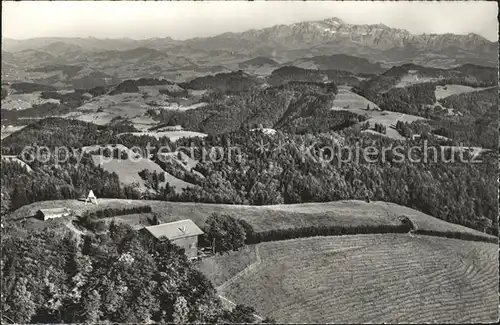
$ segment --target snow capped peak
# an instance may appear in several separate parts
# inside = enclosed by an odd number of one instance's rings
[[[341,19],[334,17],[326,19],[325,18],[324,22],[329,24],[338,26],[339,25],[343,25],[344,23]]]

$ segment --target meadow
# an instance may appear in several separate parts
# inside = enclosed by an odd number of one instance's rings
[[[159,187],[164,188],[167,183],[171,186],[175,186],[175,191],[180,192],[185,188],[192,185],[182,180],[177,178],[166,172],[157,164],[151,160],[146,158],[142,158],[137,161],[133,161],[129,159],[122,160],[120,159],[108,159],[99,155],[91,155],[95,165],[99,165],[106,171],[112,173],[116,173],[123,184],[132,184],[137,183],[139,186],[139,190],[144,191],[147,189],[145,181],[141,177],[139,173],[145,169],[151,172],[163,173],[166,181],[160,182]]]
[[[207,135],[208,134],[191,131],[181,130],[183,131],[174,131],[152,132],[135,132],[129,133],[127,134],[131,134],[135,136],[140,136],[145,135],[154,137],[158,139],[163,137],[167,137],[168,138],[172,141],[174,142],[181,138],[202,137],[206,137]]]
[[[399,121],[411,123],[418,120],[424,120],[424,118],[412,115],[389,111],[381,111],[379,107],[374,103],[363,97],[351,91],[349,87],[343,86],[339,86],[339,91],[335,98],[333,105],[332,110],[336,110],[349,111],[361,115],[366,116],[369,127],[373,128],[376,123],[386,126],[386,132],[385,136],[397,140],[405,140],[395,128],[397,121]],[[374,130],[365,130],[364,132],[374,133]],[[366,110],[367,106],[369,106],[370,110]]]
[[[2,127],[1,132],[1,138],[2,140],[7,137],[11,135],[13,133],[17,131],[19,131],[25,127],[25,125],[18,126],[8,125],[4,127]]]
[[[458,94],[489,89],[487,88],[480,88],[482,87],[476,88],[462,85],[454,84],[447,84],[443,86],[436,86],[435,95],[437,100],[453,95]],[[488,87],[491,88],[493,87]]]
[[[411,219],[419,230],[429,230],[443,232],[458,232],[481,236],[488,238],[497,238],[475,230],[459,225],[450,223],[433,217],[416,210],[392,203],[377,201],[368,202],[356,200],[337,201],[333,202],[260,206],[213,204],[186,202],[174,202],[147,200],[134,200],[98,198],[98,205],[88,204],[78,200],[58,200],[37,202],[21,207],[4,218],[8,220],[20,220],[27,217],[33,216],[38,209],[45,208],[66,207],[73,210],[77,215],[87,211],[93,211],[106,208],[121,208],[148,205],[152,207],[152,212],[160,215],[163,222],[170,222],[189,218],[199,226],[204,227],[206,218],[213,213],[224,213],[246,221],[258,232],[274,229],[282,229],[315,226],[334,226],[343,227],[366,226],[393,226],[400,225],[399,216],[404,215]],[[124,216],[130,225],[137,228],[143,225],[144,219],[138,216]],[[38,224],[38,220],[31,219],[29,220]]]
[[[260,262],[251,264],[251,269],[228,284],[219,287],[219,293],[236,303],[250,304],[255,306],[257,314],[273,316],[278,322],[311,323],[426,323],[496,322],[498,315],[498,246],[491,244],[423,236],[411,236],[407,234],[385,234],[381,235],[364,235],[306,238],[257,244]],[[242,251],[242,259],[247,259],[246,253]],[[212,273],[207,271],[206,276],[213,277]]]

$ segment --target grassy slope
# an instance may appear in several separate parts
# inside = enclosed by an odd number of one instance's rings
[[[347,105],[349,105],[349,110],[354,109],[362,110],[362,114],[367,112],[365,110],[368,104],[371,110],[379,110],[379,108],[376,104],[361,96],[351,91],[349,87],[343,86],[339,86],[338,93],[335,97],[334,101],[333,106],[337,108],[342,108]],[[358,111],[355,112],[358,113]]]
[[[376,123],[386,126],[387,130],[386,136],[396,140],[406,140],[394,129],[398,120],[410,123],[419,120],[423,120],[423,118],[417,116],[388,111],[381,112],[378,106],[372,102],[361,96],[352,92],[348,87],[341,86],[338,93],[335,98],[332,110],[343,110],[352,112],[361,115],[367,115],[369,125],[373,128]],[[366,110],[367,105],[370,105],[370,111]],[[349,104],[349,108],[342,108]],[[371,132],[368,130],[364,132]]]
[[[2,140],[11,135],[11,134],[24,128],[26,126],[14,126],[6,125],[4,129],[3,127],[1,130],[1,140]]]
[[[172,141],[174,142],[181,138],[186,137],[184,138],[199,137],[204,137],[208,134],[191,131],[186,131],[182,130],[184,131],[174,131],[152,132],[134,132],[128,133],[136,136],[140,136],[145,135],[152,136],[156,138],[167,137]]]
[[[175,177],[172,175],[164,171],[158,164],[151,160],[146,158],[135,161],[127,159],[128,160],[123,160],[108,158],[104,156],[104,149],[107,148],[111,150],[117,149],[128,154],[131,157],[139,157],[138,155],[124,145],[118,144],[114,146],[110,145],[97,145],[82,147],[82,152],[93,152],[98,151],[99,155],[91,155],[95,165],[101,165],[104,170],[110,172],[115,172],[118,176],[121,182],[125,184],[130,184],[135,183],[139,184],[139,188],[142,192],[146,190],[145,182],[138,173],[147,168],[151,172],[164,173],[165,177],[165,181],[160,183],[160,188],[164,188],[167,182],[172,186],[175,186],[175,191],[180,192],[185,188],[193,185]]]
[[[202,260],[197,266],[213,283],[216,286],[220,286],[236,274],[244,270],[249,265],[256,262],[256,255],[255,244],[250,246],[246,246],[240,250],[235,252],[230,252],[226,254],[213,256]]]
[[[234,302],[255,306],[258,314],[275,317],[280,322],[382,323],[413,322],[491,322],[498,318],[498,246],[491,244],[423,236],[411,237],[405,234],[386,234],[307,238],[258,244],[261,263],[252,265],[252,270],[226,286],[221,293]]]
[[[138,183],[140,190],[144,191],[146,190],[145,181],[141,178],[139,174],[142,170],[147,169],[152,172],[163,173],[165,174],[165,181],[160,183],[160,188],[164,188],[167,182],[172,186],[175,186],[176,192],[181,192],[185,188],[192,185],[167,173],[157,164],[151,160],[144,158],[137,161],[113,159],[106,160],[106,158],[98,155],[93,155],[92,157],[96,165],[101,165],[104,170],[110,172],[115,172],[122,183],[127,184]]]
[[[174,221],[189,218],[202,227],[206,218],[213,213],[227,213],[237,218],[245,219],[258,231],[318,225],[341,226],[372,225],[396,225],[400,224],[398,217],[403,214],[407,216],[422,230],[449,231],[455,231],[487,236],[483,233],[466,227],[446,222],[410,208],[391,203],[379,201],[366,202],[357,200],[337,201],[333,202],[284,205],[258,206],[232,205],[193,203],[116,199],[98,199],[100,205],[89,204],[85,205],[83,201],[71,200],[43,201],[24,206],[10,214],[7,219],[16,219],[31,216],[40,208],[67,207],[78,213],[87,210],[94,210],[106,208],[121,208],[148,205],[152,207],[153,212],[159,213],[162,217],[164,222]],[[128,219],[128,223],[133,224],[133,220]]]
[[[437,100],[453,95],[458,94],[477,91],[481,91],[486,89],[495,88],[493,87],[481,87],[475,88],[468,86],[453,84],[448,84],[444,86],[436,86],[435,95]]]
[[[61,100],[51,99],[45,99],[41,97],[41,91],[31,93],[23,94],[11,94],[6,98],[1,101],[2,109],[7,110],[22,110],[30,108],[34,105],[40,105],[46,103],[52,103],[59,104]]]

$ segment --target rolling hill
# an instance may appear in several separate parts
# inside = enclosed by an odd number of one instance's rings
[[[274,317],[278,322],[317,323],[424,323],[435,322],[450,323],[495,322],[498,317],[498,249],[497,245],[424,236],[413,236],[398,234],[381,235],[362,235],[306,238],[258,244],[255,248],[258,258],[252,259],[245,250],[241,252],[241,257],[248,266],[236,276],[218,287],[220,294],[236,303],[253,304],[257,313]],[[224,264],[214,266],[224,273]],[[231,257],[238,259],[238,252]]]
[[[181,220],[187,218],[191,219],[202,228],[207,217],[214,213],[226,213],[236,218],[246,220],[258,232],[273,229],[283,229],[325,225],[332,226],[345,227],[367,225],[365,226],[400,225],[399,216],[404,215],[411,219],[417,226],[421,230],[444,232],[457,232],[480,236],[491,239],[497,238],[473,229],[443,221],[413,209],[391,203],[374,201],[367,203],[363,201],[352,200],[321,203],[294,204],[261,206],[239,205],[210,204],[186,202],[175,202],[144,200],[106,199],[101,197],[98,206],[85,204],[77,200],[61,200],[37,202],[22,207],[12,212],[5,220],[15,220],[33,216],[38,209],[65,206],[79,213],[106,208],[113,208],[125,206],[142,206],[146,204],[152,207],[152,212],[160,213],[164,222]],[[134,224],[134,220],[130,220],[130,224]]]
[[[197,78],[185,83],[180,83],[179,86],[186,89],[202,90],[209,89],[227,92],[234,92],[247,91],[263,83],[261,80],[240,70],[236,72],[226,73],[220,73],[214,76],[206,76]]]
[[[451,68],[466,64],[497,65],[498,42],[491,42],[476,34],[461,35],[449,34],[430,34],[414,35],[403,29],[392,28],[383,24],[361,25],[349,24],[338,18],[331,18],[319,21],[311,21],[247,31],[240,33],[226,33],[210,37],[201,37],[180,41],[166,37],[147,40],[79,38],[39,38],[23,40],[2,39],[2,80],[31,80],[29,69],[42,70],[51,65],[76,65],[95,70],[109,78],[124,79],[138,77],[156,77],[160,75],[177,80],[185,80],[206,75],[207,69],[215,73],[241,69],[261,75],[268,74],[278,62],[294,62],[293,65],[308,68],[345,70],[353,72],[378,73],[384,68],[409,63],[444,68]],[[60,82],[69,86],[77,81],[64,80],[65,76],[38,72],[37,79],[46,82]],[[371,63],[366,60],[374,60],[380,63]]]
[[[252,59],[241,62],[237,64],[226,64],[227,67],[234,70],[241,69],[247,72],[252,73],[256,75],[260,75],[264,76],[268,75],[281,64],[278,62],[268,57],[257,57]]]
[[[395,112],[387,111],[382,112],[376,104],[357,94],[351,91],[349,87],[343,87],[339,87],[339,92],[334,99],[332,110],[341,111],[347,111],[366,116],[369,127],[373,128],[375,124],[380,124],[386,127],[386,136],[396,140],[406,140],[395,128],[397,121],[412,123],[412,122],[425,119],[421,117],[408,114],[403,114]],[[375,132],[371,130],[366,130],[363,132]],[[370,109],[366,110],[368,106]]]
[[[121,183],[127,185],[137,184],[137,189],[142,193],[148,191],[155,191],[151,186],[147,186],[147,182],[139,175],[143,170],[147,170],[151,173],[164,174],[164,180],[159,182],[159,189],[164,188],[168,182],[170,187],[175,187],[175,191],[181,193],[183,189],[193,185],[175,177],[162,169],[157,163],[146,157],[142,157],[125,146],[119,144],[117,145],[98,145],[82,147],[82,151],[91,154],[93,162],[96,166],[100,166],[104,171],[117,174]],[[117,151],[120,158],[122,153],[130,157],[134,159],[125,159],[113,158],[113,150]],[[105,149],[111,150],[108,158],[104,153]]]
[[[181,40],[169,38],[115,39],[48,37],[22,40],[2,39],[2,172],[2,235],[6,235],[9,250],[2,256],[2,270],[8,277],[1,289],[10,323],[90,322],[181,323],[234,319],[257,314],[278,323],[494,323],[499,318],[499,259],[496,179],[498,139],[498,44],[476,34],[415,34],[382,24],[352,24],[335,17]],[[177,221],[189,218],[207,234],[199,237],[199,258],[188,261],[183,250],[164,242],[142,247],[141,229],[146,226]],[[36,217],[38,209],[68,208],[70,215],[43,221]],[[218,241],[238,240],[238,248],[217,255],[207,252]],[[222,305],[239,306],[220,319],[213,315]],[[81,198],[93,189],[99,204],[88,204]],[[222,214],[222,226],[208,218]],[[209,34],[214,26],[203,26]]]
[[[331,70],[338,70],[347,71],[356,74],[377,74],[382,73],[385,69],[378,63],[371,63],[369,60],[343,54],[334,54],[332,55],[317,56],[309,58],[302,58],[286,64],[284,65],[290,65],[306,69]]]

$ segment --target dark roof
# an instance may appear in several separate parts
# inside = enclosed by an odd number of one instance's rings
[[[144,228],[156,238],[166,237],[167,239],[172,240],[179,239],[179,238],[195,236],[200,235],[204,233],[193,221],[189,219],[179,221],[157,225]]]
[[[38,211],[45,215],[51,215],[64,213],[68,213],[69,211],[68,209],[64,207],[59,207],[61,208],[55,208],[39,209]]]

